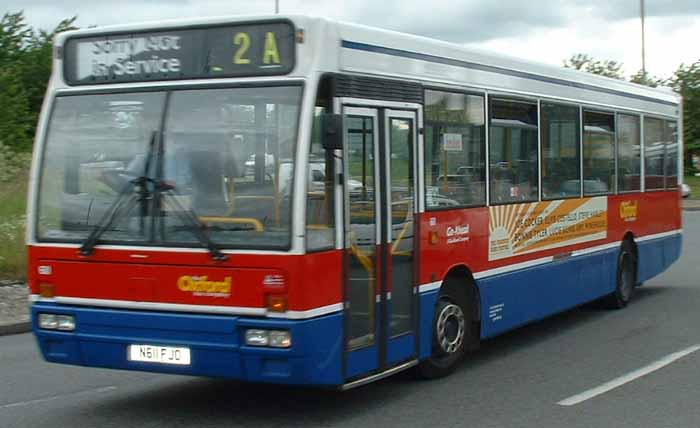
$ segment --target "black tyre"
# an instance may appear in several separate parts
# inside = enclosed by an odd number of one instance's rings
[[[621,309],[627,306],[634,294],[635,286],[637,282],[636,273],[636,260],[632,243],[626,239],[622,245],[618,259],[617,275],[616,282],[616,288],[614,292],[604,298],[604,302],[607,307],[611,309]]]
[[[465,292],[456,287],[450,287],[446,284],[441,291],[436,307],[435,316],[433,322],[433,352],[431,356],[419,364],[417,371],[420,377],[430,379],[443,377],[453,372],[463,358],[469,345],[472,343],[474,331],[469,302]]]

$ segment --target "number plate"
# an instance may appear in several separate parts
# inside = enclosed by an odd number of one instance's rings
[[[146,345],[129,345],[127,358],[131,361],[147,362],[178,365],[190,365],[191,361],[190,348],[174,347],[169,347]]]

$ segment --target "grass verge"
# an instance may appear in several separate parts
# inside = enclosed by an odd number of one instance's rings
[[[27,258],[24,233],[26,222],[25,212],[26,208],[26,202],[27,180],[26,173],[19,173],[14,180],[0,183],[0,278],[9,279],[26,280]]]
[[[687,174],[684,178],[684,183],[688,184],[691,188],[691,194],[689,198],[692,199],[700,200],[700,176],[687,176]]]

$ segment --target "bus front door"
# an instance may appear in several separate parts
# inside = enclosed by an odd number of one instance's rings
[[[418,110],[403,110],[371,106],[343,105],[344,122],[345,232],[346,261],[345,266],[345,325],[346,349],[345,376],[348,381],[386,372],[414,362],[417,354],[416,319],[417,306],[416,285],[416,249],[415,230],[417,171],[416,167],[417,127]]]

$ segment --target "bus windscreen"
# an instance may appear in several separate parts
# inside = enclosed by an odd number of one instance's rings
[[[291,22],[278,22],[232,25],[202,28],[165,30],[149,32],[117,33],[68,39],[65,45],[64,74],[66,82],[71,85],[97,84],[205,78],[281,75],[290,73],[295,63],[294,30]]]

